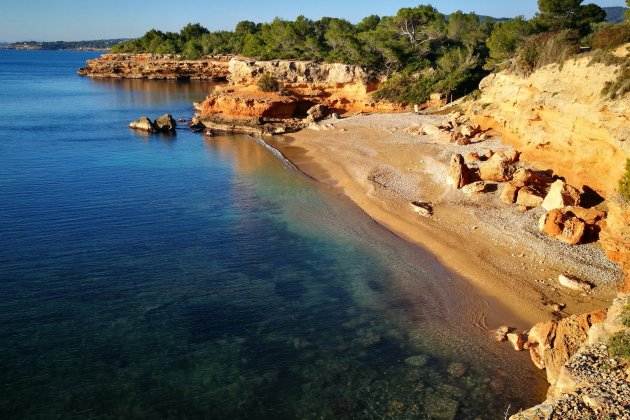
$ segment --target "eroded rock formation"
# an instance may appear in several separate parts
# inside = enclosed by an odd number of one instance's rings
[[[96,78],[160,79],[169,80],[189,79],[196,80],[208,80],[223,81],[227,79],[230,56],[213,56],[198,60],[183,60],[175,55],[137,54],[104,54],[97,58],[89,61],[77,72],[81,75]]]
[[[480,86],[481,94],[470,109],[471,118],[485,128],[497,129],[504,139],[522,152],[524,159],[563,175],[570,184],[578,186],[588,185],[604,196],[612,196],[623,172],[626,158],[630,156],[630,95],[612,100],[605,99],[601,93],[606,83],[616,79],[618,66],[592,63],[589,55],[580,58],[569,60],[561,66],[553,65],[540,68],[527,78],[506,72],[492,74],[482,81]],[[622,48],[617,51],[618,55],[629,54]]]

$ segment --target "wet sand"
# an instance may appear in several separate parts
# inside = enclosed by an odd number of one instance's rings
[[[553,317],[551,306],[554,302],[567,304],[564,315],[584,312],[603,307],[612,299],[620,272],[594,243],[570,247],[541,235],[536,228],[541,209],[521,213],[515,207],[500,203],[497,192],[469,197],[447,185],[448,160],[452,154],[507,148],[497,139],[491,139],[476,145],[459,146],[434,137],[413,135],[407,129],[429,121],[436,123],[443,117],[408,114],[380,114],[319,123],[319,130],[307,129],[290,136],[270,138],[267,142],[276,148],[302,172],[348,197],[374,220],[395,234],[430,251],[444,265],[466,278],[481,292],[501,304],[488,306],[486,315],[495,320],[499,314],[512,326],[525,329],[536,323]],[[595,291],[588,296],[564,290],[558,286],[557,277],[561,273],[571,273],[597,284]],[[431,202],[434,208],[434,217],[424,218],[414,213],[409,204],[413,200]],[[508,307],[512,316],[507,315],[498,306]]]

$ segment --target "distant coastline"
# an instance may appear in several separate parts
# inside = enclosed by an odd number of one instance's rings
[[[121,42],[128,40],[127,38],[122,38],[118,39],[93,40],[83,41],[55,41],[51,42],[29,41],[9,43],[0,43],[0,48],[4,49],[19,50],[26,50],[30,51],[37,50],[65,50],[88,51],[107,51],[111,49],[111,47]]]

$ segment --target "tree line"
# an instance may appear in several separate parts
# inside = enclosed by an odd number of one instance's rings
[[[583,0],[538,0],[539,11],[530,21],[522,17],[501,21],[459,11],[445,16],[429,5],[401,9],[393,16],[369,16],[354,24],[344,19],[325,17],[315,21],[301,16],[292,21],[278,18],[269,23],[239,22],[233,31],[210,31],[199,24],[188,24],[178,33],[150,30],[143,37],[117,44],[112,52],[178,54],[187,59],[197,59],[207,55],[236,54],[264,60],[275,59],[299,59],[360,65],[372,74],[389,76],[377,94],[379,98],[402,102],[423,102],[432,91],[451,96],[460,96],[474,90],[481,78],[494,69],[512,65],[525,72],[574,52],[584,45],[588,45],[596,34],[630,41],[626,23],[613,27],[605,24],[606,12],[595,4],[583,4]]]

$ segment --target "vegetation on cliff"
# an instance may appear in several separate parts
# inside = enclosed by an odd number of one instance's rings
[[[619,191],[620,195],[625,202],[630,203],[630,158],[626,162],[626,168],[624,176],[621,179],[619,183]],[[627,319],[630,325],[630,312]]]
[[[239,22],[233,31],[221,31],[211,32],[199,24],[188,24],[178,34],[151,30],[141,38],[121,43],[113,48],[114,52],[142,52],[179,54],[188,59],[195,59],[205,55],[237,54],[264,60],[273,59],[299,59],[360,65],[373,74],[388,76],[388,80],[377,93],[377,98],[398,102],[424,102],[433,91],[456,97],[473,91],[487,72],[510,65],[528,73],[541,65],[561,60],[580,51],[580,46],[588,43],[594,32],[609,28],[604,22],[607,12],[593,4],[583,5],[583,0],[539,0],[539,12],[531,21],[520,17],[509,20],[496,20],[458,11],[450,15],[442,15],[434,7],[426,5],[401,9],[393,16],[368,16],[356,24],[343,19],[325,17],[315,21],[301,16],[292,21],[277,18],[269,23]]]

